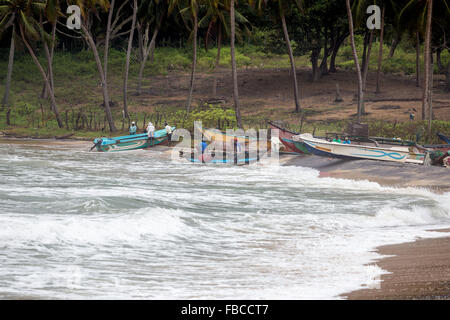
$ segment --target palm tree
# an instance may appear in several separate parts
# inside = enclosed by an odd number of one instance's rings
[[[293,88],[295,108],[295,112],[300,112],[301,108],[299,99],[298,84],[294,57],[289,35],[287,28],[286,21],[286,14],[291,13],[292,7],[293,5],[297,5],[301,10],[302,0],[272,0],[272,4],[274,4],[272,15],[278,19],[281,23],[281,25],[283,32],[284,38],[290,61],[292,78],[293,84]],[[258,11],[261,11],[262,7],[269,2],[266,0],[260,0],[256,2]]]
[[[432,71],[431,64],[431,58],[432,54],[431,50],[432,32],[432,27],[433,21],[441,19],[447,22],[450,12],[450,8],[448,0],[443,0],[435,3],[431,0],[421,1],[423,0],[410,0],[403,7],[399,15],[399,25],[412,31],[416,36],[416,41],[417,59],[418,61],[418,54],[420,35],[421,34],[425,33],[424,54],[424,75],[423,84],[422,107],[422,120],[426,119],[427,102],[429,108],[433,107],[429,100],[433,84],[430,80]],[[432,117],[431,110],[429,113],[429,119]],[[416,65],[418,69],[419,64],[417,60]],[[437,7],[433,13],[433,7]],[[417,71],[417,79],[418,77],[418,70]]]
[[[146,0],[141,2],[138,15],[137,29],[139,38],[140,54],[140,65],[138,79],[137,93],[139,96],[142,92],[142,82],[143,72],[150,53],[155,47],[156,38],[161,27],[163,19],[167,14],[167,0]],[[153,34],[151,40],[149,36],[149,31],[151,26],[153,26]]]
[[[285,13],[288,7],[288,3],[282,0],[278,0],[279,15],[280,15],[284,36],[287,48],[291,66],[291,71],[293,79],[294,100],[295,104],[295,110],[297,113],[301,111],[301,108],[299,100],[298,86],[295,63],[292,49],[286,24]]]
[[[430,70],[431,64],[431,48],[432,26],[432,18],[433,4],[433,0],[427,0],[427,11],[426,30],[424,58],[425,61],[424,66],[425,70],[422,106],[422,120],[425,120],[425,110],[427,102],[428,102],[430,110],[429,111],[429,132],[431,132],[431,128],[432,112],[431,108],[432,104],[429,102],[429,98],[430,92],[432,88],[432,82],[430,87],[430,74],[434,70]]]
[[[45,2],[41,0],[4,0],[0,2],[0,13],[2,16],[2,21],[8,17],[14,17],[11,23],[15,23],[13,27],[14,31],[18,30],[21,39],[39,70],[46,84],[48,93],[50,97],[51,108],[55,116],[59,127],[62,128],[63,124],[60,117],[55,100],[54,91],[50,84],[49,79],[37,57],[30,43],[32,41],[42,40],[44,43],[44,47],[50,37],[43,29],[41,24],[36,19],[37,16],[42,17],[46,6]]]
[[[50,50],[47,44],[48,43],[44,42],[44,47],[48,62],[47,71],[47,76],[49,77],[49,81],[54,91],[54,77],[52,65],[53,61],[54,50],[56,42],[56,29],[57,21],[58,17],[62,15],[60,11],[60,5],[59,0],[46,0],[45,16],[52,25],[52,31],[51,35]],[[44,83],[41,95],[42,98],[47,99],[48,97],[47,93],[46,84]]]
[[[4,95],[2,101],[2,107],[9,106],[9,99],[11,83],[13,67],[15,50],[15,38],[16,34],[15,23],[16,13],[12,11],[10,6],[3,4],[3,0],[0,4],[0,35],[12,25],[9,56],[7,73],[5,86],[5,90]],[[9,124],[9,117],[7,116],[6,120],[8,126]],[[7,110],[7,115],[9,114],[9,107]]]
[[[346,0],[347,13],[348,17],[349,25],[349,29],[352,51],[353,55],[357,74],[358,82],[358,104],[357,117],[357,121],[360,122],[361,115],[363,103],[363,84],[360,66],[359,64],[358,57],[356,50],[355,42],[354,37],[353,20],[352,13],[350,5],[350,0]]]
[[[133,13],[132,24],[130,32],[127,53],[126,60],[125,73],[123,91],[123,98],[124,106],[123,108],[124,112],[124,116],[125,118],[129,118],[128,112],[127,99],[127,91],[128,79],[129,71],[130,59],[132,47],[134,31],[136,23],[136,19],[138,7],[137,0],[133,0]]]
[[[222,39],[223,34],[229,35],[229,30],[228,26],[229,22],[225,14],[226,8],[224,4],[221,0],[206,0],[206,11],[203,16],[199,22],[199,27],[206,27],[207,29],[205,37],[205,50],[208,51],[208,44],[211,39],[216,35],[217,49],[216,60],[214,66],[214,75],[212,95],[216,98],[217,88],[217,76],[216,71],[220,63],[220,59]]]
[[[193,53],[191,73],[190,82],[189,93],[186,108],[187,114],[189,114],[191,106],[194,87],[195,73],[196,69],[197,57],[197,48],[198,26],[199,4],[199,0],[169,0],[168,14],[172,13],[175,7],[183,7],[179,12],[184,22],[187,27],[191,22],[192,26],[191,38],[192,36]]]
[[[106,0],[74,0],[72,2],[80,7],[82,16],[81,27],[83,36],[91,49],[94,55],[100,78],[103,96],[103,104],[111,133],[117,131],[114,122],[110,106],[110,99],[107,84],[107,79],[104,71],[97,48],[90,30],[89,17],[91,15],[95,12],[97,12],[97,6],[104,10],[108,10],[109,6],[109,2]]]
[[[235,108],[236,119],[238,128],[243,128],[242,123],[242,119],[241,119],[239,99],[238,92],[237,71],[235,55],[235,11],[234,7],[235,5],[234,0],[230,0],[230,26],[231,38],[230,42],[232,70],[233,86],[233,96]]]
[[[381,25],[379,43],[378,61],[377,65],[376,82],[376,93],[380,93],[380,76],[382,63],[383,51],[384,26],[385,22],[384,23],[386,7],[383,2],[381,17]]]

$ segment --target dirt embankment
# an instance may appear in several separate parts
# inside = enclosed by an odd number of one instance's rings
[[[241,69],[238,73],[239,92],[243,116],[261,116],[293,122],[297,122],[299,117],[294,111],[293,92],[290,71],[286,69]],[[297,69],[301,106],[309,111],[308,120],[312,121],[319,120],[326,121],[348,119],[355,116],[356,110],[355,94],[357,90],[357,85],[355,72],[342,70],[325,76],[318,82],[311,82],[310,69]],[[381,82],[381,93],[375,95],[375,72],[369,72],[365,95],[367,118],[403,121],[409,119],[410,112],[416,113],[416,119],[420,118],[422,103],[422,89],[417,87],[413,76],[394,75],[390,74],[382,75]],[[184,106],[188,92],[189,80],[189,73],[170,73],[166,76],[156,76],[148,79],[152,86],[145,90],[143,95],[136,97],[135,111],[142,111],[157,105],[175,105]],[[215,101],[229,105],[233,105],[231,70],[221,68],[217,74],[209,73],[199,73],[196,78],[194,94],[194,102]],[[450,93],[444,92],[443,80],[442,76],[435,76],[434,81],[433,104],[434,118],[442,120],[450,120]],[[338,83],[343,102],[335,102],[337,84]],[[217,80],[217,95],[213,96],[213,85],[215,76]]]

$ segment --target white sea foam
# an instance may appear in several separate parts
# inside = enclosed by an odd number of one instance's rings
[[[269,164],[245,167],[205,166],[170,162],[150,152],[116,153],[73,153],[69,150],[49,149],[44,151],[22,146],[19,153],[13,148],[8,148],[5,162],[0,162],[0,175],[4,182],[0,187],[0,297],[17,296],[56,298],[138,298],[311,299],[329,299],[365,285],[377,286],[382,271],[373,262],[381,256],[373,251],[377,246],[414,240],[418,237],[438,237],[446,234],[426,231],[450,226],[450,193],[438,195],[424,189],[385,187],[373,182],[319,177],[318,170],[298,167],[278,167]]]

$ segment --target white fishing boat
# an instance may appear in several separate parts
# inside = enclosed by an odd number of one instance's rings
[[[412,163],[423,164],[426,155],[420,151],[416,146],[408,146],[394,145],[387,143],[378,142],[375,140],[367,142],[360,142],[342,143],[330,141],[313,137],[310,133],[305,133],[293,137],[293,140],[300,142],[312,153],[319,156],[331,157],[343,159],[367,159],[407,163]]]

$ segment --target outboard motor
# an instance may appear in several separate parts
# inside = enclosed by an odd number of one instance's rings
[[[99,147],[100,147],[103,141],[101,138],[95,138],[93,142],[94,144],[90,150],[91,152],[94,148]]]

